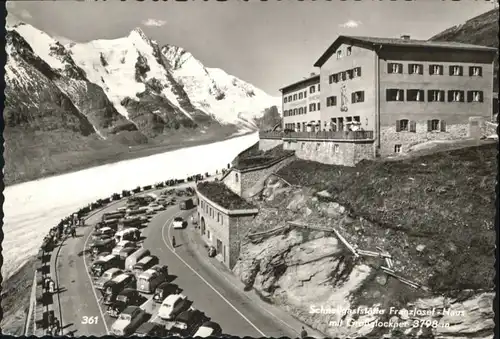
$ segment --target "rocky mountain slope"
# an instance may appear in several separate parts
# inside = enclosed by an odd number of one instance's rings
[[[463,24],[452,27],[430,38],[430,40],[437,41],[450,41],[474,44],[497,48],[499,45],[498,34],[499,36],[499,28],[498,24],[499,18],[499,9],[494,9],[485,13],[475,17],[467,21]],[[498,55],[495,64],[495,72],[494,87],[496,92],[498,92]]]
[[[277,304],[329,337],[366,337],[419,338],[489,338],[493,333],[494,265],[495,238],[494,223],[495,183],[497,170],[496,157],[496,144],[490,142],[479,146],[426,155],[399,161],[385,162],[377,161],[360,163],[355,169],[297,160],[282,168],[267,180],[260,197],[252,202],[259,206],[259,214],[248,228],[246,237],[241,247],[240,257],[233,271],[248,287],[256,290],[265,300]],[[355,256],[335,233],[333,228],[356,249],[389,254],[392,260],[390,265],[383,257]],[[395,274],[417,286],[413,287],[391,276],[381,267],[390,267]],[[331,311],[320,312],[321,307]]]
[[[208,142],[222,139],[238,132],[256,130],[258,120],[268,108],[279,103],[279,98],[273,98],[249,84],[217,69],[208,69],[190,55],[190,61],[198,66],[190,71],[182,67],[177,54],[166,53],[167,50],[180,49],[172,46],[162,48],[139,29],[134,29],[127,37],[111,40],[97,40],[86,43],[74,43],[64,46],[47,34],[28,24],[16,22],[7,25],[7,47],[5,119],[6,159],[5,179],[8,184],[97,164],[107,159],[120,159],[120,154],[127,152],[129,146],[182,144],[183,140]]]

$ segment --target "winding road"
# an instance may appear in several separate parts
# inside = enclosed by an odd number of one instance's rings
[[[220,324],[225,334],[256,337],[297,337],[300,330],[300,323],[290,317],[284,320],[269,311],[264,302],[260,303],[250,299],[244,292],[216,269],[214,265],[210,264],[203,248],[195,243],[196,231],[191,225],[181,230],[172,228],[172,221],[177,216],[187,217],[196,210],[182,211],[175,205],[153,216],[147,227],[141,230],[145,239],[142,245],[159,258],[161,264],[168,265],[170,274],[176,276],[173,281],[192,302],[194,307],[202,311],[214,321]],[[100,295],[93,287],[91,278],[88,272],[89,258],[83,252],[90,239],[93,226],[105,212],[110,212],[121,206],[125,205],[125,201],[120,201],[89,218],[86,223],[88,226],[78,228],[77,238],[68,238],[61,249],[58,263],[59,285],[61,289],[60,300],[62,307],[62,322],[65,334],[72,333],[76,336],[87,335],[99,336],[108,334],[114,319],[105,314],[105,308],[99,303]],[[141,306],[155,317],[159,306],[148,300]],[[177,244],[175,251],[172,247],[171,240],[174,234]]]

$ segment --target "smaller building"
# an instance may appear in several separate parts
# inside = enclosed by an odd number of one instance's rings
[[[241,241],[248,231],[254,218],[258,213],[258,209],[254,206],[230,190],[221,182],[202,182],[197,185],[196,191],[199,201],[197,208],[197,214],[199,229],[202,237],[207,244],[214,247],[217,252],[217,257],[230,269],[232,269],[239,257]]]
[[[310,77],[294,83],[280,89],[282,93],[283,107],[282,106],[283,116],[283,130],[287,131],[308,132],[320,131],[319,123],[320,119],[320,75],[312,73]]]

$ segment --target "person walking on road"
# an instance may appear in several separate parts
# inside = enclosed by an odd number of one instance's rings
[[[60,333],[61,328],[60,327],[60,322],[58,318],[56,317],[54,321],[54,335],[59,335]]]
[[[71,230],[71,234],[72,238],[75,238],[76,236],[76,227],[72,227]]]
[[[308,335],[307,331],[305,329],[303,325],[302,328],[300,335],[301,335],[301,338],[306,338]]]
[[[175,236],[172,236],[172,246],[175,250],[176,246],[176,243]]]

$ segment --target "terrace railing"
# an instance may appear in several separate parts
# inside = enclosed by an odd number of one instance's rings
[[[373,131],[320,131],[316,132],[291,132],[284,134],[283,138],[286,139],[336,139],[359,140],[372,140],[374,135]]]
[[[282,139],[284,135],[282,131],[274,131],[262,132],[263,131],[259,132],[259,138],[262,139]]]

